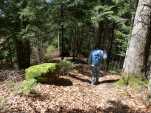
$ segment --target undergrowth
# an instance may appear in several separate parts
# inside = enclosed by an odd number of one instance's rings
[[[131,75],[130,74],[128,75],[122,74],[122,78],[114,84],[117,84],[115,85],[120,87],[125,86],[129,86],[136,89],[143,87],[147,87],[148,83],[148,79],[147,81],[143,76],[139,75],[141,76]]]
[[[20,84],[17,88],[17,93],[20,94],[25,95],[29,95],[33,89],[35,85],[36,86],[37,85],[37,81],[35,79],[31,79],[29,80],[25,80],[22,82]]]
[[[33,66],[30,67],[25,70],[25,80],[22,82],[20,84],[17,89],[18,90],[17,93],[25,95],[31,94],[29,93],[34,89],[32,88],[38,84],[36,83],[40,83],[47,82],[45,83],[49,82],[48,83],[56,79],[58,79],[58,74],[63,75],[63,73],[65,73],[72,69],[72,63],[68,61],[67,61],[63,60],[65,61],[61,61],[58,63],[46,63]]]

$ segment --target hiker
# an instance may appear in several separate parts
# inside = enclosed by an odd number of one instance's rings
[[[101,49],[95,49],[91,51],[89,57],[88,62],[91,66],[92,75],[91,82],[92,85],[96,85],[98,82],[99,75],[100,69],[101,64],[103,60],[107,59],[107,54],[105,50]]]

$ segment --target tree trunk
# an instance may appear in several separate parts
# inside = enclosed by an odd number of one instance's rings
[[[74,34],[74,38],[73,42],[74,40],[73,45],[73,53],[72,58],[73,56],[73,61],[76,59],[77,55],[77,50],[78,46],[77,48],[77,43],[78,39],[77,41],[78,35],[78,26],[75,25]]]
[[[110,27],[109,32],[111,33],[109,37],[109,39],[110,37],[109,42],[106,48],[107,50],[108,56],[107,60],[106,61],[106,66],[105,70],[108,71],[109,69],[109,64],[111,60],[111,56],[112,52],[113,42],[115,37],[114,36],[114,23],[110,25],[112,26]],[[107,48],[107,47],[108,47],[109,48]]]
[[[149,73],[149,79],[148,90],[148,94],[151,98],[151,50],[150,52],[150,57],[149,62],[150,60],[149,64],[150,62]]]
[[[149,54],[146,65],[146,73],[145,74],[147,78],[151,79],[151,49],[150,47]],[[151,48],[151,45],[150,46]]]
[[[30,65],[30,44],[29,40],[16,40],[16,45],[17,59],[19,69],[24,69],[29,67]]]
[[[145,51],[144,58],[144,67],[145,77],[148,78],[149,74],[149,68],[151,64],[151,40],[150,39],[151,35],[151,31],[150,31],[148,35],[148,37],[146,41]],[[149,28],[151,29],[151,27]]]
[[[99,24],[97,28],[95,29],[97,29],[97,33],[96,40],[95,39],[96,43],[95,47],[99,48],[103,48],[102,41],[102,34],[104,29],[102,28],[104,28],[104,24],[101,22],[99,22]]]
[[[151,0],[139,0],[139,1],[135,17],[134,22],[132,33],[132,34],[129,46],[127,52],[125,60],[123,67],[123,71],[126,73],[137,74],[143,73],[142,72],[144,61],[144,56],[145,48],[147,37],[149,30],[150,22],[151,6]]]

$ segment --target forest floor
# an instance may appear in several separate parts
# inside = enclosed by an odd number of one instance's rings
[[[23,72],[12,70],[0,70],[0,113],[151,113],[151,106],[148,105],[145,100],[146,96],[146,89],[141,89],[137,90],[129,87],[116,87],[115,82],[121,78],[119,75],[114,75],[109,73],[105,75],[99,79],[99,84],[94,86],[90,85],[90,71],[87,67],[86,71],[83,71],[81,66],[80,70],[73,70],[69,75],[63,76],[52,84],[39,84],[34,88],[35,92],[27,96],[20,95],[14,93],[14,84],[16,84],[23,80]]]

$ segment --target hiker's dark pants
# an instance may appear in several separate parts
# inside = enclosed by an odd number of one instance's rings
[[[94,85],[98,83],[99,76],[100,72],[100,65],[91,65],[92,74],[91,83],[92,84]]]

